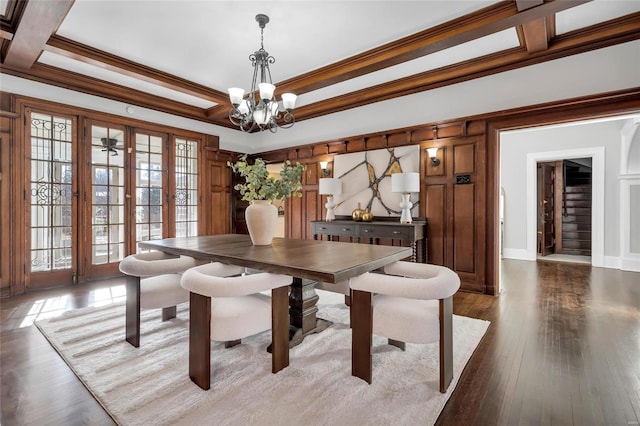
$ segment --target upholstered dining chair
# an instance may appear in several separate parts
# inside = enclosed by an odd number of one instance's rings
[[[460,279],[454,271],[442,266],[402,261],[398,261],[384,267],[384,273],[366,273],[357,277],[350,279],[349,284],[353,292],[366,292],[375,294],[371,300],[372,316],[372,324],[369,329],[374,334],[387,337],[390,344],[405,350],[405,342],[423,344],[440,341],[440,392],[445,393],[453,377],[452,324],[453,296],[460,287]]]
[[[120,271],[126,275],[126,340],[135,347],[139,347],[140,341],[140,309],[162,308],[162,322],[176,317],[176,305],[188,301],[188,293],[180,287],[180,273],[195,265],[194,259],[187,256],[176,256],[157,251],[150,251],[129,255],[122,260],[119,265]]]
[[[288,287],[294,280],[289,276],[256,271],[238,276],[221,277],[221,269],[224,265],[212,263],[191,268],[182,275],[181,286],[190,292],[189,374],[192,380],[204,390],[210,389],[210,340],[224,342],[226,347],[240,343],[241,339],[267,330],[272,329],[272,371],[275,373],[288,365],[289,351]],[[263,293],[271,289],[271,296]]]

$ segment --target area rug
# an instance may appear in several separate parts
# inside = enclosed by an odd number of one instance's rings
[[[386,344],[386,339],[374,336],[372,385],[351,376],[351,331],[348,325],[349,311],[341,296],[321,291],[318,317],[333,321],[333,325],[323,332],[307,336],[300,346],[290,349],[290,366],[276,374],[271,374],[271,355],[265,351],[270,341],[270,331],[243,340],[241,345],[226,350],[221,343],[212,342],[211,354],[212,374],[211,390],[203,391],[188,378],[188,304],[179,305],[177,318],[163,323],[158,310],[143,311],[141,318],[141,346],[136,349],[124,341],[124,303],[74,310],[56,318],[37,321],[36,325],[90,391],[117,423],[123,425],[337,425],[433,424],[453,391],[463,369],[488,328],[490,322],[454,315],[453,321],[454,379],[446,394],[439,393],[438,343],[427,345],[407,344],[406,353]]]

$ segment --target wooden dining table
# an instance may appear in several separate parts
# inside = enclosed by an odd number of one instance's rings
[[[289,326],[302,328],[305,334],[319,331],[319,321],[316,317],[318,296],[313,288],[318,281],[332,284],[339,283],[361,274],[375,270],[393,262],[410,257],[412,253],[411,248],[327,241],[274,238],[272,244],[267,246],[254,246],[248,235],[240,234],[210,235],[145,241],[139,243],[140,248],[160,251],[176,255],[184,255],[203,260],[220,262],[293,277],[290,293],[286,287],[272,291],[272,372],[276,373],[289,365]],[[210,389],[210,297],[190,293],[190,314],[189,375],[194,382],[204,389]],[[355,292],[351,302],[352,354],[352,375],[371,383],[372,309],[371,304],[371,294],[366,292]],[[127,288],[127,316],[138,303],[139,291]],[[127,320],[127,334],[139,332],[139,323]]]

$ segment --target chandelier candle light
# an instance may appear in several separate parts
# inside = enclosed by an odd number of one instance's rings
[[[230,121],[235,125],[239,126],[242,131],[251,131],[257,128],[261,131],[268,130],[275,133],[279,127],[290,128],[296,122],[292,112],[295,106],[297,96],[292,93],[282,93],[282,109],[274,95],[276,88],[272,81],[269,65],[275,63],[275,58],[271,56],[264,50],[263,35],[264,28],[269,21],[269,16],[259,13],[255,18],[261,30],[261,48],[249,56],[251,62],[254,69],[251,88],[247,98],[245,100],[245,91],[241,88],[229,88],[228,91],[233,107],[229,114]]]
[[[420,191],[420,180],[419,173],[415,172],[406,172],[404,173],[397,173],[391,175],[392,192],[402,193],[402,199],[400,205],[402,211],[400,221],[400,223],[412,223],[412,219],[410,211],[414,204],[410,200],[410,194],[415,193]]]
[[[319,193],[322,195],[327,195],[327,202],[325,206],[327,210],[326,215],[326,221],[331,221],[335,220],[334,208],[336,207],[333,198],[336,195],[340,195],[342,192],[342,187],[341,182],[339,178],[319,178]]]

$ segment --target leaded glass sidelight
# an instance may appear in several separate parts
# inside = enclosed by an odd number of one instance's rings
[[[198,234],[198,216],[197,212],[198,206],[198,195],[197,191],[198,177],[198,142],[184,139],[176,138],[175,165],[175,172],[176,186],[175,201],[176,217],[175,221],[176,231],[175,235],[178,237],[194,236]]]
[[[31,231],[30,245],[31,259],[31,272],[36,272],[69,269],[72,267],[72,196],[72,142],[73,128],[71,119],[44,114],[32,113],[30,127],[31,144],[30,159],[31,172],[30,177],[30,197]]]
[[[146,134],[136,133],[135,138],[136,145],[135,150],[136,192],[135,196],[136,214],[136,242],[163,238],[163,206],[165,199],[163,189],[163,138]]]

